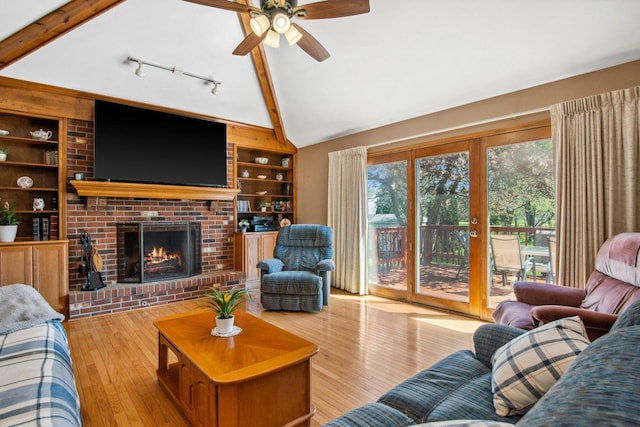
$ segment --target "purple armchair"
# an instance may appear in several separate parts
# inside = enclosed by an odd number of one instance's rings
[[[502,301],[495,309],[493,317],[496,322],[528,330],[560,318],[578,315],[584,323],[589,337],[592,341],[608,332],[615,321],[622,312],[640,297],[640,233],[623,233],[612,237],[605,242],[597,253],[596,268],[590,276],[584,289],[528,282],[519,282],[514,285],[515,301]]]

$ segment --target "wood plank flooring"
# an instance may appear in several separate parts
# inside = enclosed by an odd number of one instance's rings
[[[388,389],[454,351],[472,347],[472,333],[483,322],[422,307],[370,296],[360,297],[333,290],[328,307],[319,313],[304,313],[263,311],[256,298],[245,307],[250,313],[317,344],[321,351],[313,358],[312,379],[313,402],[317,409],[311,426],[319,426],[352,409],[375,400]],[[189,425],[177,407],[157,385],[155,371],[157,367],[157,332],[152,322],[157,318],[191,310],[198,304],[194,301],[186,301],[96,317],[69,320],[67,326],[85,426],[163,426],[180,427]]]

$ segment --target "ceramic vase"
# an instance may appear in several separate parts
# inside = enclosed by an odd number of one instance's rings
[[[18,225],[0,225],[0,242],[11,242],[15,241]]]
[[[219,335],[220,334],[228,334],[232,332],[233,331],[234,321],[234,316],[225,319],[223,319],[216,317],[215,322],[216,320],[216,329]]]

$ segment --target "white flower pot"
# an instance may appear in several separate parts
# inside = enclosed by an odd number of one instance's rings
[[[5,153],[0,153],[0,161],[6,161],[7,157],[7,154]]]
[[[225,319],[221,319],[217,317],[216,318],[216,330],[218,334],[229,334],[233,331],[234,321],[234,316],[230,316],[232,317]]]
[[[14,242],[16,237],[18,225],[0,225],[0,242]]]

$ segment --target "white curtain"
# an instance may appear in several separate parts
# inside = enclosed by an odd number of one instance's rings
[[[552,106],[551,113],[555,155],[557,201],[556,206],[558,236],[557,243],[558,270],[556,276],[559,283],[566,286],[583,288],[595,265],[595,259],[598,249],[608,237],[626,231],[640,231],[640,195],[638,186],[640,179],[640,86],[570,101]]]
[[[350,149],[329,153],[328,188],[328,225],[334,229],[334,246],[336,269],[334,273],[333,286],[355,294],[363,295],[367,293],[366,267],[367,227],[367,147],[357,147]]]

